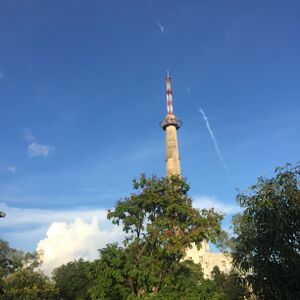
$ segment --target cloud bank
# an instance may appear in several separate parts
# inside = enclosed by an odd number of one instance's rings
[[[42,268],[46,274],[50,275],[53,269],[65,263],[81,258],[88,260],[96,259],[98,256],[98,249],[103,248],[108,243],[119,241],[123,235],[121,230],[119,227],[115,227],[111,230],[101,230],[98,219],[95,215],[91,220],[86,222],[80,218],[75,219],[75,221],[70,223],[62,222],[53,222],[50,226],[47,232],[47,237],[39,242],[37,247],[37,251],[42,251],[43,255],[43,261]]]
[[[107,211],[103,209],[95,209],[79,208],[72,210],[58,210],[15,208],[0,202],[0,211],[6,212],[6,217],[1,220],[1,225],[0,232],[1,238],[10,242],[11,246],[20,249],[25,249],[32,251],[36,249],[44,252],[42,268],[46,274],[50,275],[53,269],[64,263],[82,257],[86,259],[95,259],[98,255],[98,249],[104,247],[106,244],[123,240],[123,234],[120,228],[111,224],[111,222],[106,219]],[[29,249],[27,245],[31,245]]]
[[[1,228],[6,228],[23,229],[27,227],[42,226],[46,226],[48,227],[51,223],[56,221],[61,222],[71,222],[75,219],[79,217],[85,221],[89,220],[93,216],[97,216],[98,220],[107,222],[106,216],[108,212],[104,209],[82,208],[59,210],[43,209],[27,208],[23,208],[11,207],[4,203],[0,203],[0,211],[3,211],[7,213],[6,218],[1,220]]]
[[[240,207],[235,203],[231,204],[227,203],[224,203],[217,199],[217,198],[205,195],[199,195],[192,198],[194,199],[193,204],[196,208],[201,209],[208,209],[213,208],[218,212],[228,214],[233,214],[237,213],[241,211]]]

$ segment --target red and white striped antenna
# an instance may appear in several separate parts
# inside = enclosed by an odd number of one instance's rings
[[[171,83],[171,79],[169,73],[169,69],[167,72],[167,75],[165,79],[166,85],[166,93],[167,107],[167,111],[168,115],[173,115],[173,105],[172,94]]]
[[[178,129],[182,126],[182,122],[173,114],[173,103],[172,98],[171,79],[169,73],[169,71],[167,71],[167,75],[165,79],[166,85],[166,90],[167,110],[167,114],[164,119],[160,122],[160,126],[164,131],[169,126],[175,126],[177,130]]]

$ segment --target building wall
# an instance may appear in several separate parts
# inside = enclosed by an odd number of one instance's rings
[[[186,250],[186,255],[185,259],[192,259],[196,264],[200,263],[202,267],[205,279],[206,278],[211,278],[211,271],[212,273],[214,267],[217,266],[220,270],[220,271],[225,273],[229,273],[232,268],[232,260],[230,256],[231,255],[226,255],[222,253],[212,253],[209,248],[208,242],[204,241],[200,250],[199,251],[195,245],[193,245],[193,247]]]

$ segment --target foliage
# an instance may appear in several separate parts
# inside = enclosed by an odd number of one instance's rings
[[[0,265],[1,287],[1,299],[6,300],[16,299],[29,300],[41,299],[50,300],[58,299],[57,289],[43,273],[35,270],[41,262],[39,256],[36,252],[28,253],[11,248],[6,241],[0,240]]]
[[[57,268],[53,272],[53,279],[56,284],[57,288],[58,288],[60,297],[65,300],[85,300],[90,299],[87,291],[90,284],[89,275],[89,267],[91,263],[83,260],[84,259],[80,259],[75,261],[70,262]]]
[[[215,266],[212,272],[213,280],[215,284],[215,290],[214,295],[212,299],[219,300],[241,300],[245,299],[245,295],[247,294],[247,290],[241,279],[238,274],[233,271],[232,270],[230,274],[225,274],[221,272],[217,266]]]
[[[128,276],[128,262],[126,254],[126,249],[118,247],[116,244],[111,244],[100,251],[100,258],[91,264],[91,279],[95,283],[89,290],[93,299],[108,299],[113,300],[132,299],[171,300],[175,299],[184,300],[242,300],[245,290],[239,280],[237,275],[233,273],[228,275],[222,273],[217,269],[214,270],[214,274],[212,279],[204,279],[201,266],[196,264],[189,260],[178,262],[172,273],[168,271],[160,290],[156,293],[145,291],[139,295],[132,292],[126,283],[130,279]]]
[[[9,274],[11,272],[16,268],[21,265],[22,260],[23,256],[23,252],[17,252],[17,250],[10,248],[8,242],[1,240],[0,241],[0,275],[1,279],[5,276]]]
[[[23,252],[10,247],[7,241],[0,240],[0,276],[2,277],[7,275],[11,273],[21,266],[23,266],[24,263],[29,261],[30,259],[34,259],[34,258],[36,254],[26,253]]]
[[[243,300],[246,292],[242,282],[238,279],[238,275],[234,273],[226,274],[219,271],[218,267],[215,267],[211,279],[204,279],[201,270],[201,266],[193,263],[192,261],[184,261],[179,264],[179,269],[175,273],[170,275],[170,281],[162,289],[154,299],[158,299],[165,300],[163,299],[202,300]]]
[[[126,299],[129,294],[129,290],[126,286],[126,274],[125,270],[126,262],[126,258],[124,249],[117,246],[117,244],[109,244],[105,248],[100,250],[100,259],[96,260],[91,264],[90,268],[90,272],[89,279],[94,283],[89,290],[92,299]]]
[[[11,274],[20,268],[25,267],[32,270],[39,265],[39,261],[38,255],[36,252],[30,253],[26,253],[22,251],[12,248],[9,246],[8,242],[4,241],[5,240],[0,240],[0,296],[4,291],[4,284],[5,286],[4,280],[7,276]]]
[[[0,248],[2,255],[1,268],[3,283],[3,293],[0,299],[23,299],[27,300],[44,299],[92,299],[131,300],[135,299],[164,300],[172,299],[187,300],[237,300],[242,299],[245,291],[236,274],[225,275],[215,268],[212,280],[203,278],[202,267],[188,260],[183,261],[186,249],[194,242],[198,247],[204,239],[219,243],[224,249],[228,247],[228,237],[220,230],[220,222],[223,217],[212,210],[198,210],[192,207],[192,200],[188,195],[189,185],[179,177],[157,179],[156,177],[148,178],[142,175],[139,181],[135,180],[134,185],[135,193],[124,199],[117,202],[115,209],[108,212],[108,218],[115,224],[122,226],[125,233],[124,247],[120,247],[116,244],[109,244],[104,248],[99,250],[100,258],[91,263],[83,260],[73,261],[54,270],[53,275],[54,284],[41,271],[35,271],[40,262],[36,253],[26,253],[10,248],[6,242],[0,242]]]
[[[153,299],[161,300],[166,299],[188,299],[192,300],[201,299],[201,295],[203,296],[207,294],[207,290],[203,289],[204,288],[200,285],[204,282],[202,269],[201,266],[194,263],[188,260],[178,263],[176,269],[173,273],[169,273],[161,289],[158,293]]]
[[[48,278],[42,273],[38,271],[34,271],[29,268],[22,268],[9,275],[4,279],[4,292],[0,299],[7,300],[17,299],[28,300],[41,300],[39,299],[48,300],[53,300],[58,299],[58,291],[54,284],[52,284]]]
[[[142,175],[139,181],[134,179],[133,186],[137,193],[118,201],[114,210],[108,212],[108,217],[114,224],[121,225],[127,235],[124,242],[125,248],[121,249],[115,245],[111,245],[100,251],[100,259],[94,269],[93,273],[96,279],[96,286],[91,288],[92,299],[117,299],[116,295],[110,293],[116,293],[120,299],[129,293],[131,298],[155,295],[161,290],[172,276],[178,272],[183,272],[182,265],[179,265],[180,260],[184,257],[186,249],[194,242],[198,247],[204,239],[215,241],[220,231],[220,222],[223,217],[212,210],[198,210],[192,207],[192,200],[188,195],[189,186],[183,179],[176,177],[158,179],[157,177],[147,178]],[[105,275],[98,276],[100,272]]]
[[[255,294],[261,299],[300,299],[300,192],[299,188],[300,170],[300,166],[294,166],[288,165],[284,168],[277,168],[275,172],[275,177],[270,179],[263,178],[259,178],[256,184],[251,186],[248,193],[242,193],[237,196],[237,200],[244,210],[244,212],[233,219],[235,236],[233,240],[235,244],[233,254],[234,264],[244,273],[245,277],[251,286]]]

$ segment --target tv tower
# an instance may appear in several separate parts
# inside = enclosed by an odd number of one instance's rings
[[[168,178],[173,175],[180,176],[181,174],[180,162],[178,146],[177,135],[177,130],[181,127],[182,123],[173,113],[173,105],[171,83],[171,79],[169,73],[168,73],[165,79],[166,87],[167,112],[167,114],[163,121],[160,123],[160,127],[166,132],[166,174]]]

